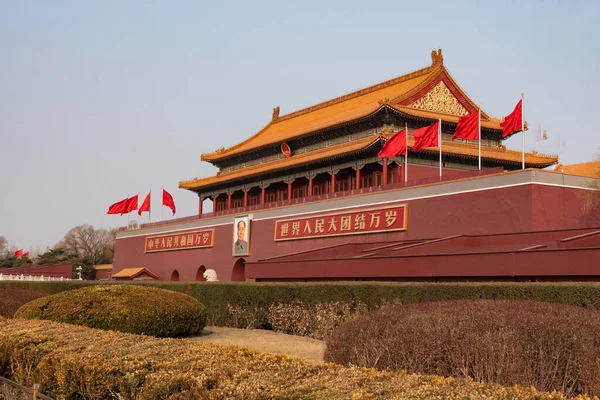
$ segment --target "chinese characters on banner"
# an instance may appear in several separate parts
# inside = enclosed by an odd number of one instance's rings
[[[406,230],[406,204],[395,206],[360,210],[335,214],[330,214],[304,218],[300,217],[295,219],[281,220],[276,221],[274,239],[275,241],[292,240],[347,235],[377,233],[402,230]]]
[[[145,238],[145,253],[175,250],[180,250],[200,248],[213,247],[214,243],[214,229],[208,229],[210,230],[205,230],[173,234],[149,237]]]

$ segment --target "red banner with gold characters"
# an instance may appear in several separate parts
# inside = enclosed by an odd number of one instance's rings
[[[201,248],[213,247],[214,243],[214,229],[188,232],[149,237],[145,238],[145,252],[156,252],[176,250],[181,250]]]
[[[302,217],[276,221],[274,239],[275,241],[292,240],[348,235],[365,234],[407,230],[407,205],[403,205],[374,208],[307,217]]]

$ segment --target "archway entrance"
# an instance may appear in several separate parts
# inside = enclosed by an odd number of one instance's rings
[[[174,270],[171,276],[171,281],[179,281],[179,272],[176,270]]]
[[[196,281],[206,281],[206,279],[203,275],[206,270],[205,266],[203,265],[201,265],[198,269],[196,275]]]
[[[236,262],[233,267],[231,279],[233,281],[245,281],[245,261],[242,257],[236,261]]]

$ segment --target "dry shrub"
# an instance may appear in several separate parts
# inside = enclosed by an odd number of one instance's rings
[[[28,386],[38,382],[43,393],[58,399],[104,399],[115,398],[124,400],[163,399],[357,399],[390,398],[430,399],[435,398],[472,399],[565,399],[559,393],[541,393],[532,388],[506,387],[450,378],[355,368],[347,368],[332,364],[313,366],[299,359],[257,352],[234,346],[221,346],[205,342],[158,338],[98,330],[48,321],[11,319],[0,322],[0,374]]]
[[[327,303],[319,303],[311,306],[299,301],[294,301],[290,303],[274,304],[269,307],[268,320],[273,330],[275,331],[302,336],[308,336],[321,340],[327,338],[335,328],[345,321],[367,311],[365,303],[345,302],[340,301]]]
[[[146,286],[122,285],[101,285],[67,291],[34,300],[21,307],[15,314],[15,318],[42,319],[108,330],[162,337],[177,337],[193,335],[201,331],[205,327],[206,315],[203,305],[189,295],[162,289]]]
[[[600,395],[600,313],[582,308],[547,303],[519,301],[464,301],[435,302],[383,308],[369,315],[361,316],[340,326],[328,340],[325,355],[326,360],[344,364],[458,377],[470,377],[476,380],[507,385],[531,385],[543,390],[557,390],[569,395],[581,393]]]
[[[11,318],[18,309],[23,305],[35,299],[42,297],[47,296],[47,293],[31,290],[5,289],[0,289],[0,316]]]

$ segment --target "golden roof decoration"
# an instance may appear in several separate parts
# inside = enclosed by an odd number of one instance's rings
[[[463,116],[469,114],[469,112],[457,99],[443,81],[440,81],[436,86],[425,95],[419,99],[409,104],[408,107],[444,114]]]

